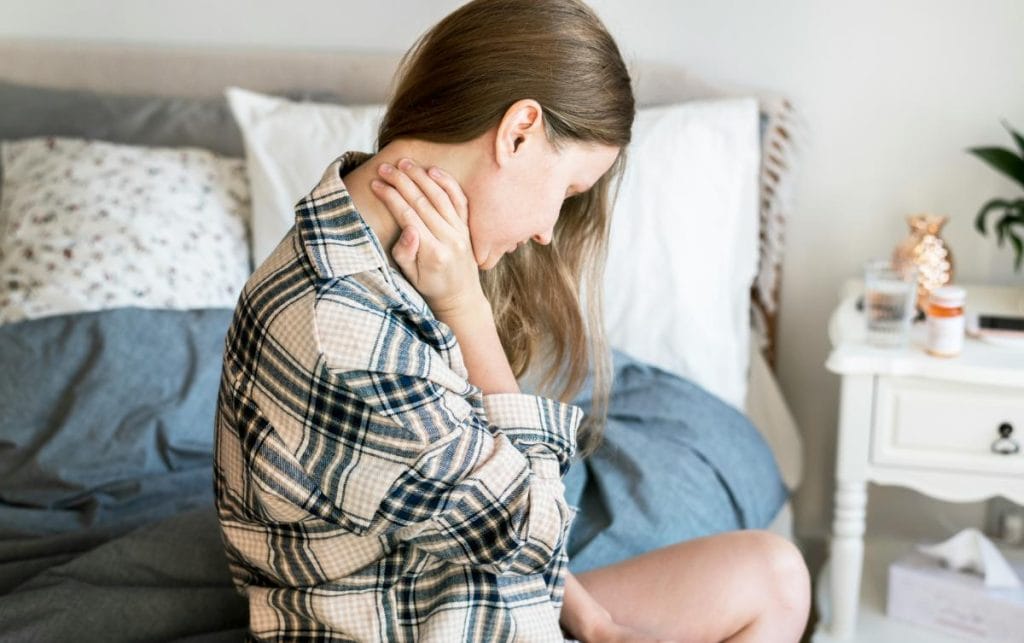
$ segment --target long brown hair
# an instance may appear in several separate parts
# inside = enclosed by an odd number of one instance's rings
[[[606,144],[623,148],[611,170],[588,191],[565,200],[550,245],[528,244],[503,258],[492,270],[481,272],[481,282],[493,310],[498,333],[516,378],[540,368],[540,392],[568,403],[580,390],[590,368],[594,373],[591,411],[577,435],[579,457],[594,452],[603,434],[610,383],[610,361],[603,323],[602,284],[610,220],[610,188],[620,175],[636,109],[629,74],[615,42],[594,12],[579,0],[474,0],[456,10],[423,35],[403,57],[378,137],[379,149],[402,137],[441,143],[459,143],[474,139],[498,124],[508,108],[519,99],[534,98],[542,107],[547,135],[554,145],[568,141]]]

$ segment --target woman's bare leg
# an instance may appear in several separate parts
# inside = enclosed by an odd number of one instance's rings
[[[805,628],[809,612],[810,590],[809,573],[800,551],[787,540],[770,532],[758,530],[743,530],[714,535],[661,548],[618,563],[576,574],[578,580],[610,613],[617,622],[658,638],[689,643],[721,642],[793,643],[799,640]]]

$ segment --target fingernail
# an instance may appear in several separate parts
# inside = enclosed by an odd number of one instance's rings
[[[371,181],[371,187],[374,189],[382,189],[384,186],[383,182],[380,181],[376,179],[375,179]]]
[[[438,179],[442,177],[441,173],[439,169],[435,167],[432,167],[428,172],[430,176],[436,179]]]
[[[412,166],[412,162],[408,159],[401,159],[398,163],[398,167],[404,170],[409,170]]]
[[[380,171],[385,174],[391,173],[393,171],[393,167],[390,165],[385,163],[380,166]]]

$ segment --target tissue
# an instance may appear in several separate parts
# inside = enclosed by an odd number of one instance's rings
[[[974,572],[983,576],[985,587],[996,588],[1018,588],[1022,585],[1021,580],[997,548],[985,535],[975,528],[967,528],[942,543],[931,545],[917,545],[918,550],[927,555],[941,560],[945,565],[954,570]]]

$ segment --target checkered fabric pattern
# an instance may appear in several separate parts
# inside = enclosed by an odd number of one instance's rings
[[[332,161],[317,186],[295,206],[295,225],[244,286],[228,333],[216,420],[215,490],[222,534],[236,588],[249,600],[251,638],[278,641],[562,641],[558,620],[564,592],[567,534],[576,509],[565,502],[562,480],[574,451],[582,412],[578,407],[526,394],[483,395],[468,377],[457,340],[404,277],[389,265],[380,242],[353,206],[341,177],[369,157],[350,152]]]

